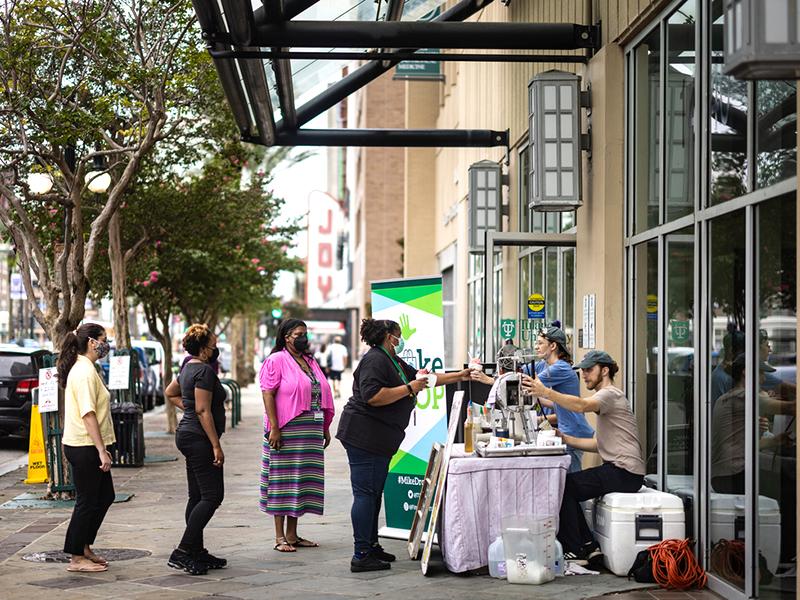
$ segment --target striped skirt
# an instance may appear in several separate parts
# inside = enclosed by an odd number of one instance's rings
[[[271,449],[268,442],[268,431],[264,435],[260,484],[260,510],[271,515],[299,517],[305,514],[323,515],[324,499],[324,483],[323,420],[315,420],[313,411],[306,411],[296,417],[282,428],[282,444],[280,450]]]

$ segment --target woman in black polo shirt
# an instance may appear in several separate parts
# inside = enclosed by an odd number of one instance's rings
[[[341,441],[347,452],[354,498],[351,513],[355,550],[351,565],[351,572],[370,571],[388,569],[396,557],[384,551],[378,543],[378,521],[381,503],[381,497],[391,458],[397,451],[404,437],[411,413],[416,404],[416,395],[427,386],[427,379],[416,379],[417,371],[397,356],[403,349],[400,324],[390,320],[363,319],[360,332],[361,339],[372,348],[363,357],[354,373],[353,394],[342,412],[336,437]],[[469,379],[469,369],[454,373],[437,374],[437,386]]]

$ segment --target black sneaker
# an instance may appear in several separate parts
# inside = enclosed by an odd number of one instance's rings
[[[390,569],[391,567],[390,563],[380,559],[373,554],[368,554],[361,559],[353,557],[351,560],[351,566],[350,568],[351,572],[363,572],[376,571]]]
[[[396,555],[392,554],[385,551],[380,544],[378,544],[372,547],[369,554],[385,562],[390,563],[396,561]]]
[[[174,549],[168,560],[168,566],[175,569],[182,570],[191,575],[205,575],[208,571],[208,565],[200,561],[194,556],[180,549]]]
[[[197,560],[207,565],[211,569],[221,569],[226,568],[227,564],[227,559],[217,557],[209,553],[207,549],[203,548],[197,557]]]
[[[582,557],[575,553],[571,552],[564,552],[564,561],[572,563],[581,566],[585,566],[588,564],[588,560],[584,557]]]

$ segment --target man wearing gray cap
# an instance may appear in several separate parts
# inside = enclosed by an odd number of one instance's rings
[[[578,413],[597,413],[596,437],[587,439],[561,434],[564,443],[581,450],[599,453],[603,461],[602,466],[567,474],[565,488],[559,517],[560,521],[558,537],[563,546],[565,559],[580,565],[599,567],[603,557],[583,514],[580,502],[612,492],[635,493],[642,487],[645,470],[637,424],[624,393],[613,384],[614,377],[619,369],[615,361],[605,351],[591,350],[575,368],[580,369],[587,389],[595,393],[587,399],[560,393],[546,386],[539,380],[524,375],[522,385],[527,393],[547,399],[557,405]]]

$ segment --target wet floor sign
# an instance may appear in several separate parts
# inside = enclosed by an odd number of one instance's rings
[[[27,484],[36,484],[48,482],[46,459],[41,418],[37,405],[31,406],[31,418],[29,442],[28,468],[27,477],[24,481]]]

